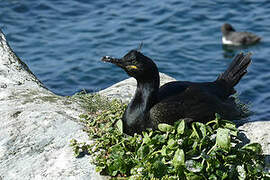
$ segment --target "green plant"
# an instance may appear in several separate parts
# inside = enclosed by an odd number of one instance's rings
[[[91,153],[92,161],[96,166],[96,170],[103,175],[108,175],[115,178],[128,179],[212,179],[263,179],[269,178],[269,174],[263,171],[264,161],[261,145],[257,143],[250,144],[243,146],[239,145],[241,141],[238,137],[238,131],[233,122],[221,119],[218,114],[213,121],[204,124],[199,122],[195,122],[188,126],[185,122],[180,120],[173,125],[163,124],[159,124],[157,130],[148,130],[140,135],[129,136],[122,133],[122,126],[121,118],[124,111],[125,107],[121,102],[114,100],[109,105],[106,110],[100,111],[93,116],[93,113],[81,116],[82,120],[85,124],[85,130],[89,133],[89,137],[95,141],[92,144],[80,143],[75,140],[71,141],[76,157],[83,152]]]

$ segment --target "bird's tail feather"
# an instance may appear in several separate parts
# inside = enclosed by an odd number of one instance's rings
[[[238,84],[238,83],[241,79],[247,72],[247,67],[250,65],[251,61],[251,53],[249,53],[245,55],[243,53],[239,53],[234,59],[230,65],[225,72],[218,76],[217,81],[225,81],[228,88],[232,88],[236,85]]]

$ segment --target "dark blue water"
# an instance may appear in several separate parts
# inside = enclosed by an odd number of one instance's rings
[[[140,43],[145,43],[141,52],[154,59],[161,71],[179,80],[200,81],[212,81],[216,79],[217,75],[223,71],[231,61],[233,56],[242,50],[228,51],[222,48],[220,27],[225,22],[229,22],[238,30],[245,30],[253,32],[264,38],[260,44],[248,48],[243,51],[253,51],[253,63],[250,67],[248,73],[236,88],[240,95],[241,100],[252,104],[252,110],[256,113],[249,119],[254,120],[270,120],[270,3],[266,0],[229,0],[218,3],[204,0],[188,1],[171,0],[159,1],[116,0],[112,1],[106,0],[91,1],[81,0],[27,0],[23,1],[15,0],[0,0],[0,27],[4,32],[13,49],[47,87],[58,95],[71,95],[83,89],[91,92],[105,88],[128,77],[122,70],[110,64],[105,64],[100,61],[101,57],[106,55],[121,57],[130,50],[138,47]]]

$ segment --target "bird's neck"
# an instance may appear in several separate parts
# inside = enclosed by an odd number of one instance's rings
[[[156,105],[157,100],[159,85],[159,78],[154,81],[150,82],[145,81],[139,82],[141,81],[137,81],[137,88],[133,99],[131,103],[140,104],[140,108],[145,111],[148,111],[155,103]]]
[[[226,36],[233,32],[235,32],[235,30],[233,29],[229,29],[231,30],[226,30],[222,32],[224,36]]]
[[[159,76],[149,81],[145,80],[139,81],[141,80],[137,80],[137,88],[134,96],[127,108],[123,117],[124,128],[128,134],[132,134],[135,132],[145,130],[145,128],[147,128],[151,127],[151,122],[149,122],[149,112],[152,107],[157,103],[158,99],[158,93],[160,81],[159,80]]]

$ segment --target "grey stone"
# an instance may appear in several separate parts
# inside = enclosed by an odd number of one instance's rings
[[[238,128],[246,137],[249,143],[253,143],[254,142],[258,143],[262,145],[263,152],[266,156],[265,163],[266,161],[266,169],[270,174],[270,120],[268,121],[260,121],[250,122],[246,123],[239,127]]]

